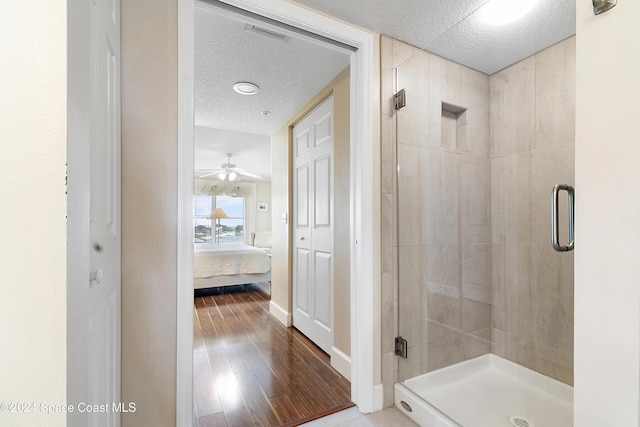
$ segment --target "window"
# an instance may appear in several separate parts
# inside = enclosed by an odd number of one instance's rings
[[[243,242],[244,236],[244,198],[240,197],[234,197],[223,195],[216,196],[202,195],[195,195],[194,200],[194,243],[214,243],[218,241],[220,244],[231,243],[239,243]],[[213,220],[208,218],[216,207],[222,209],[226,214],[228,218],[220,219],[217,234],[215,229],[217,220]]]
[[[206,195],[196,195],[194,198],[194,206],[195,210],[194,215],[194,243],[212,243],[212,220],[207,218],[211,215],[213,197]]]

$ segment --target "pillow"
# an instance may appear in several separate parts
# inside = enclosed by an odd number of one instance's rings
[[[271,240],[271,232],[255,232],[254,234],[253,244],[255,247],[262,248],[271,248],[272,241]]]

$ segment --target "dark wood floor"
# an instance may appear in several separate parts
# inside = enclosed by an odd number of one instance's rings
[[[227,287],[224,291],[195,296],[194,375],[196,408],[200,427],[223,426],[294,426],[322,415],[352,406],[350,399],[350,383],[330,367],[328,356],[294,328],[286,328],[269,314],[269,296],[254,285],[248,287]]]

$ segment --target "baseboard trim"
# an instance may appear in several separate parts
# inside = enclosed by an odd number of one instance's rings
[[[351,358],[336,347],[332,346],[331,350],[330,359],[331,366],[335,369],[344,377],[351,382]]]
[[[373,412],[376,412],[382,410],[384,406],[384,387],[382,383],[380,384],[374,385],[374,391],[373,408]]]
[[[285,326],[289,327],[292,325],[291,314],[286,310],[272,300],[271,299],[269,306],[269,310],[272,315]]]

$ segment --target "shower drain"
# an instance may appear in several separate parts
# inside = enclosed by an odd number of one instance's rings
[[[511,424],[516,427],[534,427],[534,423],[521,416],[513,415],[508,418],[508,419]]]

